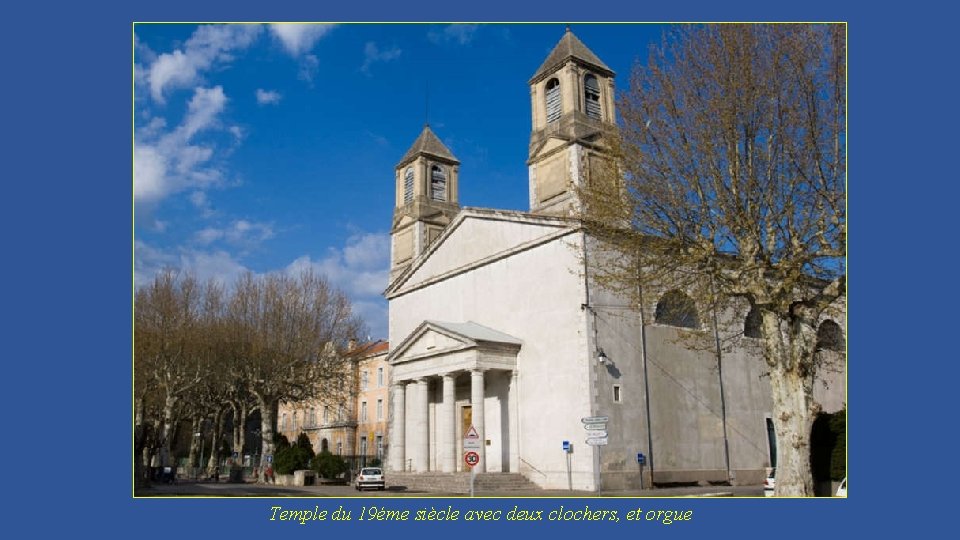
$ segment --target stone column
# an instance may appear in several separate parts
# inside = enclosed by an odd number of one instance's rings
[[[413,471],[424,472],[428,471],[429,456],[428,452],[429,444],[429,434],[428,425],[429,419],[428,382],[427,378],[418,378],[415,385],[415,402],[413,406],[414,430],[411,441],[412,445]]]
[[[443,472],[451,473],[456,471],[456,441],[455,404],[455,376],[450,373],[442,375],[442,403],[437,409],[437,449],[439,469]]]
[[[481,446],[478,452],[480,458],[480,462],[475,468],[477,473],[485,472],[486,468],[485,443],[486,440],[484,414],[484,398],[485,394],[484,379],[484,371],[479,369],[471,370],[471,399],[473,426],[477,431],[481,442]]]
[[[390,430],[389,449],[390,467],[392,471],[402,472],[406,470],[405,463],[406,456],[405,451],[405,383],[402,381],[398,381],[391,385],[391,392],[392,424]]]
[[[509,472],[514,473],[519,472],[519,459],[520,455],[519,446],[519,412],[518,408],[519,398],[519,378],[517,370],[513,370],[509,389],[508,404],[509,440]]]

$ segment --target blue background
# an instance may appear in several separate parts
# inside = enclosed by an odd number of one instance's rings
[[[2,446],[7,527],[28,527],[38,537],[61,537],[89,531],[138,538],[247,538],[259,535],[393,534],[480,537],[540,534],[547,538],[581,538],[597,534],[666,534],[683,539],[710,535],[767,538],[839,537],[867,530],[892,537],[901,526],[916,534],[931,525],[947,523],[951,515],[933,510],[951,457],[952,418],[937,419],[937,411],[955,410],[948,386],[956,350],[943,346],[953,333],[951,316],[939,311],[955,304],[952,256],[957,242],[950,233],[957,173],[944,167],[955,151],[956,95],[951,81],[956,65],[948,14],[925,10],[923,2],[856,10],[813,0],[785,8],[769,2],[695,2],[614,6],[610,19],[629,21],[785,20],[849,21],[849,471],[854,487],[848,500],[682,499],[456,500],[457,507],[502,509],[594,505],[624,513],[634,508],[694,509],[694,521],[666,526],[644,523],[417,523],[325,522],[303,525],[267,521],[271,505],[361,508],[365,503],[412,509],[448,504],[437,499],[133,499],[131,481],[131,299],[132,293],[131,34],[133,21],[384,20],[510,21],[529,20],[596,20],[588,2],[553,2],[549,8],[512,2],[416,7],[409,3],[291,7],[284,2],[194,2],[160,2],[150,6],[34,3],[25,11],[8,11],[3,33],[2,154],[0,216],[5,244],[2,285],[5,437]],[[941,482],[923,482],[933,473]]]

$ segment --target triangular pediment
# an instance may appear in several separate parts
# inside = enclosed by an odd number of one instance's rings
[[[477,348],[508,350],[518,350],[522,341],[512,336],[473,322],[455,323],[428,320],[422,323],[390,353],[387,360],[390,364],[394,364],[448,354],[456,351]]]
[[[411,266],[391,283],[386,292],[387,298],[432,281],[480,266],[507,256],[519,250],[527,249],[573,232],[578,225],[573,219],[529,214],[518,212],[464,208],[423,254],[416,258]]]

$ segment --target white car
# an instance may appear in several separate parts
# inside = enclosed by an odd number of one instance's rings
[[[844,477],[839,486],[836,493],[836,497],[847,497],[847,479],[848,478]]]
[[[374,487],[381,491],[385,490],[385,478],[382,469],[377,467],[365,467],[360,470],[355,482],[355,488],[359,491],[367,487]]]
[[[771,469],[766,478],[763,485],[764,489],[764,495],[767,497],[772,497],[774,494],[776,480],[775,479],[776,468]]]

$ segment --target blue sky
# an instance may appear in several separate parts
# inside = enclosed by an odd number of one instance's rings
[[[563,24],[436,25],[432,24],[246,25],[137,24],[134,28],[134,183],[135,284],[144,284],[161,268],[177,268],[228,283],[245,270],[259,273],[314,268],[351,296],[357,312],[367,320],[371,339],[386,338],[386,303],[383,297],[389,265],[389,231],[394,199],[394,167],[422,129],[427,113],[433,130],[460,160],[460,205],[525,210],[528,206],[526,157],[531,125],[528,81],[564,33]],[[661,35],[662,26],[572,24],[572,31],[617,74],[618,89],[625,90],[631,67]]]

